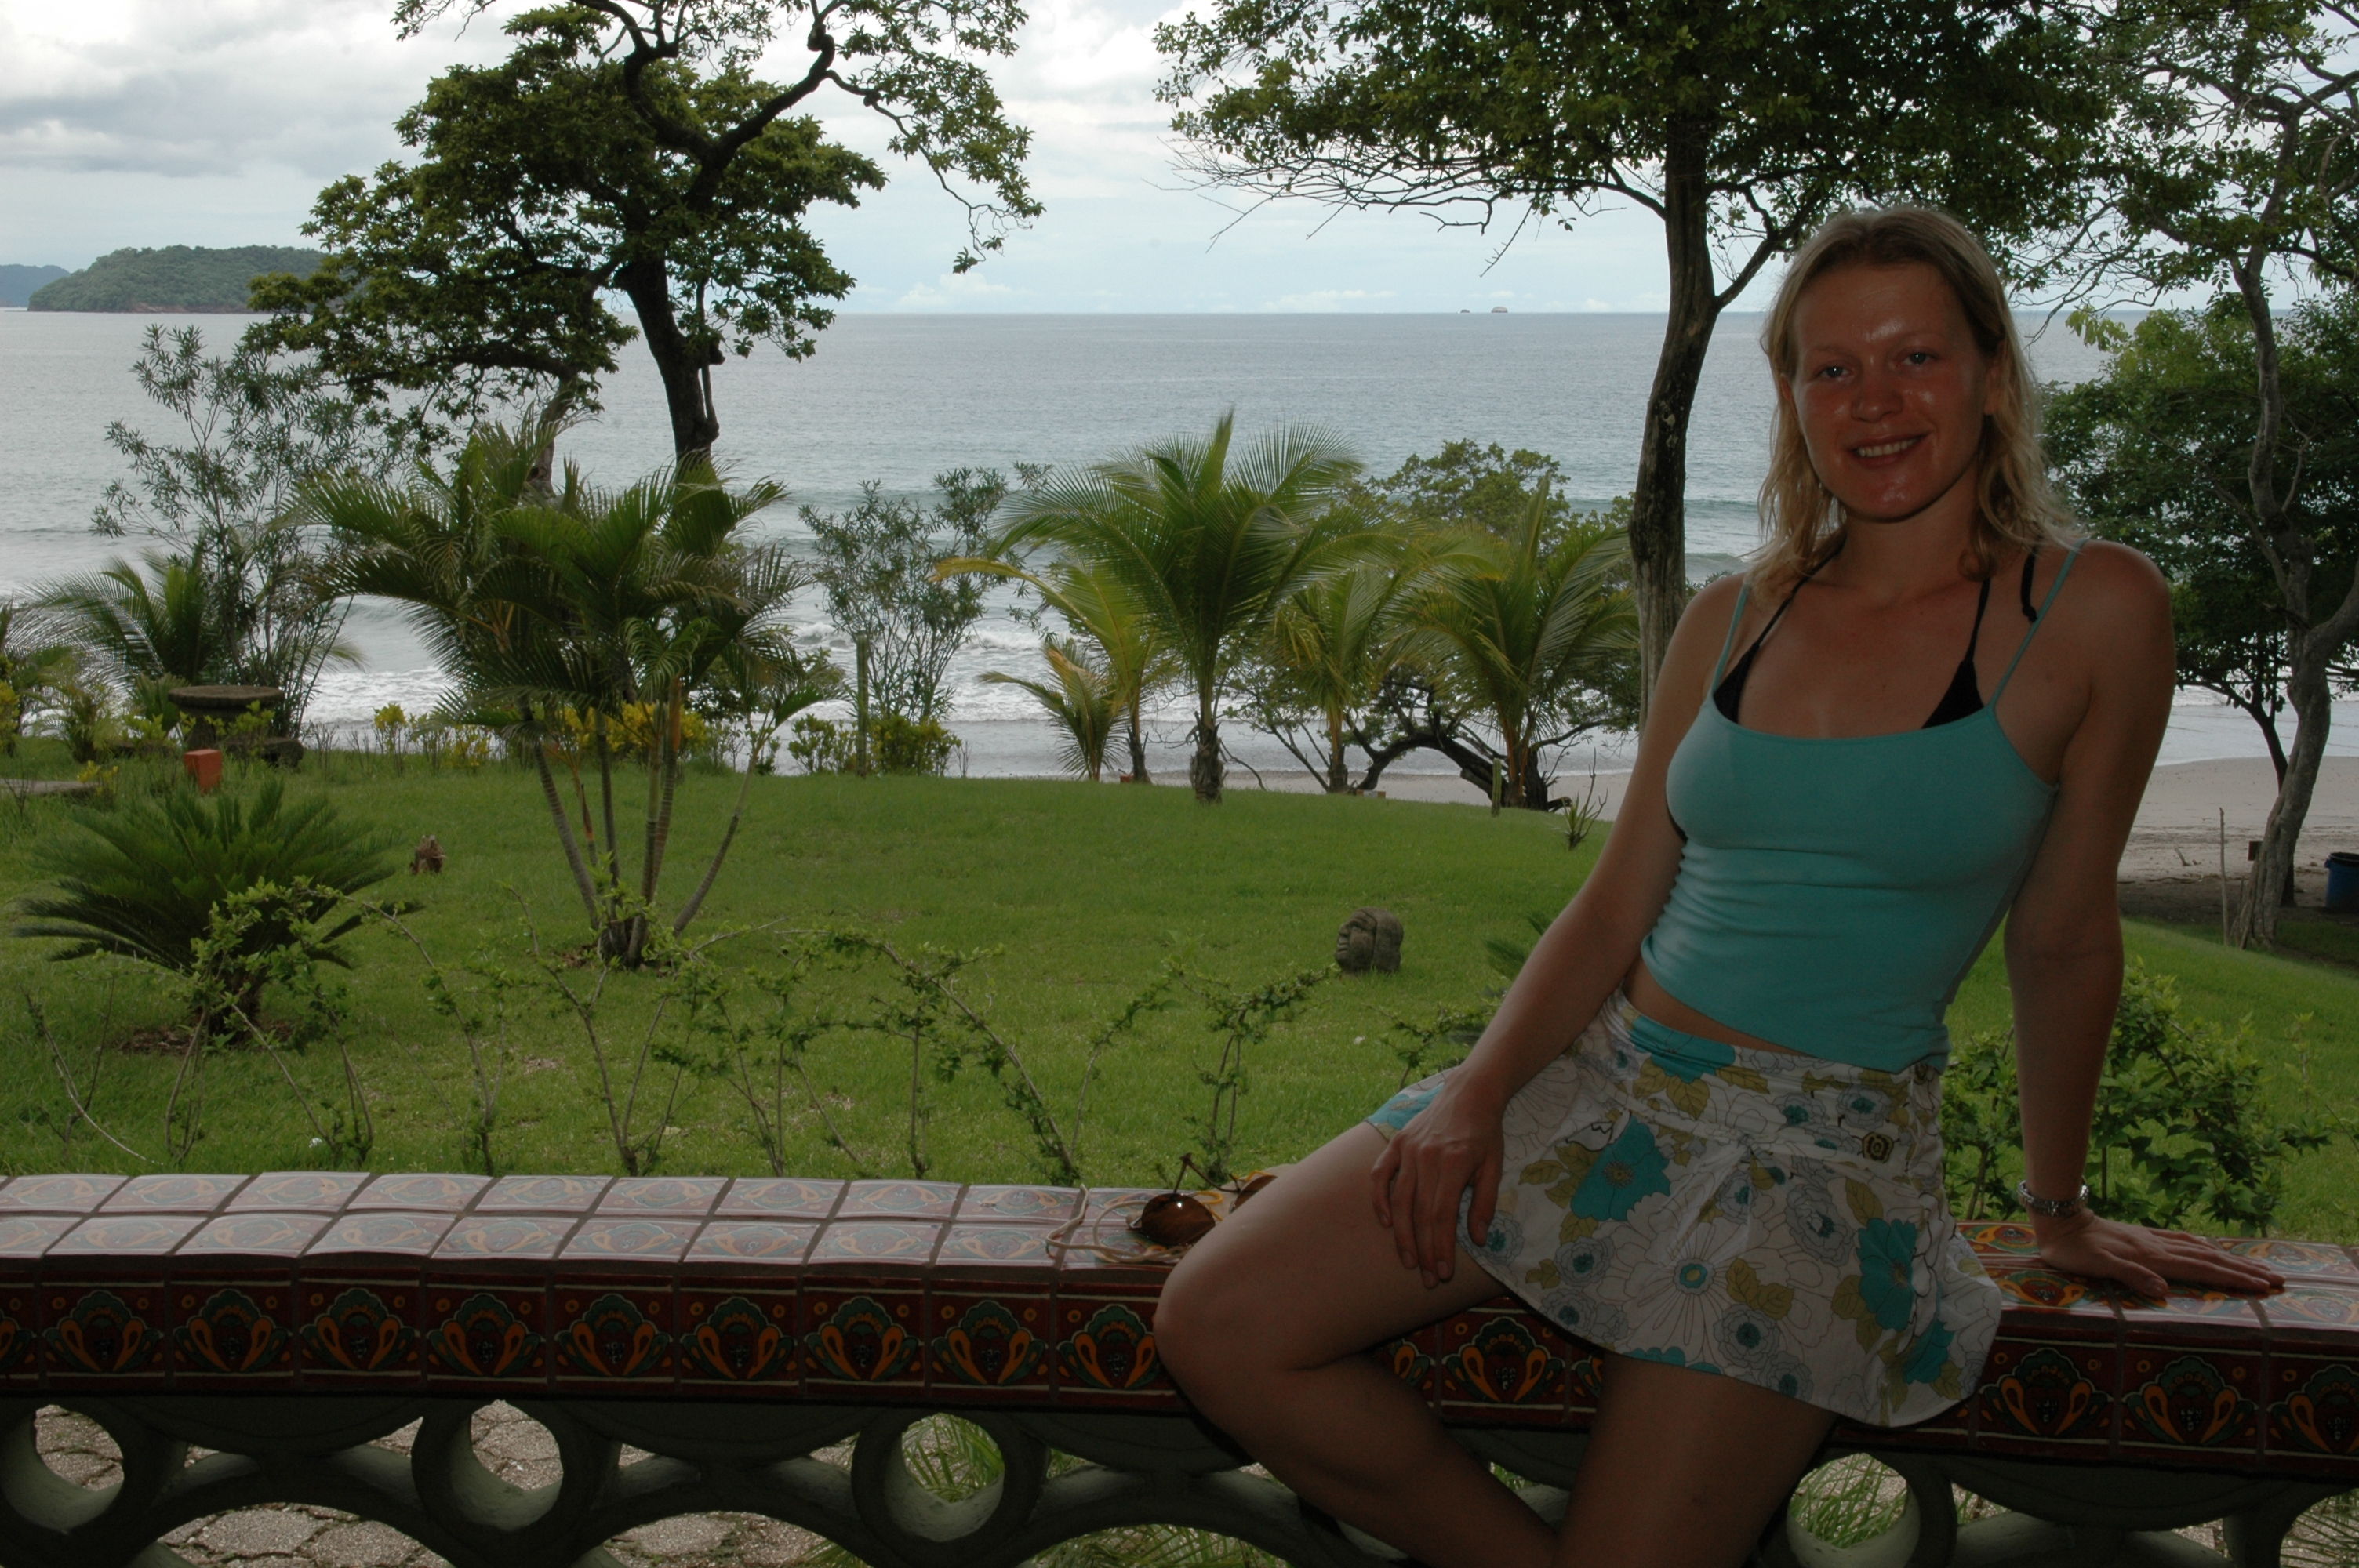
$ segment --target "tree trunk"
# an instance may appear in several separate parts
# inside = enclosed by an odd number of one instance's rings
[[[2267,821],[2259,851],[2251,867],[2245,895],[2234,923],[2236,946],[2273,946],[2281,902],[2289,903],[2299,836],[2310,806],[2332,724],[2332,694],[2323,661],[2305,659],[2297,653],[2288,684],[2289,703],[2296,714],[2295,734],[2283,783]]]
[[[1327,793],[1336,795],[1350,794],[1350,780],[1346,762],[1342,714],[1336,711],[1329,716],[1328,735],[1329,746],[1328,765],[1325,787]]]
[[[1224,771],[1221,752],[1213,698],[1207,693],[1201,696],[1199,716],[1195,730],[1195,749],[1190,760],[1190,779],[1196,800],[1204,804],[1218,804],[1222,796]]]
[[[700,345],[681,332],[669,292],[668,269],[659,258],[634,261],[620,270],[616,282],[634,305],[641,335],[656,365],[664,390],[677,460],[709,457],[720,430],[712,404],[707,369],[721,359],[717,345]]]
[[[1669,136],[1663,181],[1663,222],[1669,263],[1669,319],[1647,407],[1629,532],[1640,633],[1640,678],[1642,724],[1675,624],[1689,598],[1684,546],[1684,498],[1687,438],[1694,397],[1722,303],[1715,290],[1702,127],[1675,124]]]
[[[869,672],[870,663],[869,643],[864,640],[855,643],[855,770],[858,776],[866,777],[870,773]]]
[[[573,834],[554,776],[549,765],[546,750],[538,735],[528,733],[527,742],[532,749],[538,776],[567,861],[584,905],[586,914],[594,931],[601,918],[594,885],[581,849]]]
[[[1141,710],[1143,698],[1135,692],[1128,708],[1127,743],[1131,764],[1131,782],[1141,784],[1150,784],[1151,781],[1143,741]]]
[[[2359,569],[2332,613],[2321,622],[2311,614],[2310,579],[2318,546],[2295,503],[2300,477],[2281,484],[2276,462],[2286,416],[2277,341],[2261,269],[2265,258],[2254,254],[2232,265],[2232,273],[2255,334],[2255,365],[2259,416],[2246,479],[2255,537],[2272,570],[2288,626],[2287,693],[2297,719],[2293,744],[2231,935],[2236,946],[2274,945],[2280,898],[2289,898],[2296,852],[2332,726],[2331,665],[2359,630]]]

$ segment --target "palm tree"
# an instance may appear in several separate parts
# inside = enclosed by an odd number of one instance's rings
[[[1427,656],[1479,697],[1500,733],[1504,775],[1497,796],[1502,804],[1546,809],[1546,782],[1538,772],[1539,729],[1565,698],[1608,674],[1611,665],[1636,646],[1636,619],[1628,591],[1616,584],[1626,557],[1626,538],[1621,530],[1600,525],[1575,528],[1545,553],[1541,546],[1548,519],[1548,485],[1540,485],[1514,538],[1469,532],[1434,561],[1403,610]]]
[[[1305,584],[1364,557],[1370,535],[1332,504],[1361,465],[1331,437],[1316,428],[1282,427],[1233,454],[1233,415],[1223,416],[1209,440],[1164,443],[1024,492],[1009,503],[1013,519],[994,542],[991,555],[1004,559],[1035,546],[1053,546],[1068,561],[1102,574],[1139,606],[1196,697],[1190,780],[1199,801],[1218,802],[1223,776],[1218,704],[1235,665],[1261,636],[1279,603]]]
[[[1060,612],[1071,635],[1095,647],[1092,664],[1101,672],[1110,703],[1123,718],[1130,764],[1127,782],[1151,784],[1143,740],[1143,705],[1148,695],[1178,676],[1179,667],[1160,638],[1158,627],[1116,578],[1103,568],[1076,560],[1060,560],[1038,572],[1012,563],[977,557],[954,557],[941,562],[936,570],[942,575],[971,573],[1016,579],[1039,594],[1045,604]]]
[[[1113,677],[1078,638],[1044,637],[1041,650],[1054,683],[1027,679],[995,671],[984,674],[984,681],[1018,686],[1031,694],[1063,735],[1062,764],[1094,783],[1101,782],[1107,747],[1116,715],[1121,711]]]
[[[1325,743],[1323,786],[1329,794],[1346,794],[1351,788],[1344,753],[1346,724],[1352,712],[1363,708],[1385,676],[1398,662],[1415,633],[1400,610],[1422,581],[1428,565],[1414,557],[1388,564],[1375,560],[1316,580],[1287,598],[1274,616],[1271,628],[1273,652],[1295,689],[1319,710]]]
[[[36,602],[55,616],[66,642],[129,690],[136,709],[160,718],[170,711],[166,693],[174,687],[229,680],[234,653],[219,624],[201,571],[186,553],[159,550],[147,551],[139,564],[118,559],[98,571],[56,583],[42,590]]]

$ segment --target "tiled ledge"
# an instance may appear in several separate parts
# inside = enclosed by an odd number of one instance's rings
[[[918,1408],[955,1411],[1012,1445],[1126,1454],[1142,1476],[1160,1453],[1209,1490],[1177,1523],[1217,1516],[1234,1534],[1273,1505],[1217,1500],[1247,1480],[1208,1443],[1154,1354],[1154,1307],[1165,1272],[1125,1229],[1147,1193],[914,1182],[283,1173],[260,1175],[22,1176],[0,1185],[0,1408],[13,1422],[56,1400],[163,1433],[212,1411],[179,1439],[236,1453],[221,1410],[276,1411],[275,1426],[342,1433],[328,1410],[459,1411],[498,1398],[580,1427],[586,1457],[606,1432],[659,1454],[725,1439],[788,1456],[883,1422],[897,1434]],[[1836,1444],[1871,1450],[1909,1476],[1924,1510],[1945,1508],[1951,1480],[1993,1496],[2063,1461],[2087,1469],[2075,1495],[2121,1493],[2125,1476],[2181,1475],[2089,1516],[2108,1527],[2286,1509],[2359,1484],[2359,1259],[2342,1247],[2279,1240],[2231,1242],[2288,1275],[2288,1290],[2263,1299],[2190,1293],[2158,1303],[2119,1294],[2041,1267],[2024,1229],[1992,1223],[1966,1229],[2010,1304],[1982,1387],[1945,1416],[1903,1432],[1839,1429]],[[1470,1443],[1521,1475],[1562,1480],[1593,1408],[1598,1364],[1588,1349],[1505,1297],[1378,1349]],[[41,1527],[0,1510],[0,1568],[82,1568],[111,1561],[86,1522],[38,1550]],[[821,1486],[813,1529],[886,1531],[875,1499],[837,1519]],[[1321,1546],[1263,1533],[1290,1561],[1343,1563],[1329,1526]],[[865,1537],[877,1560],[929,1566],[928,1551]],[[538,1563],[498,1526],[484,1563]],[[2071,1521],[2034,1487],[2006,1505]],[[1178,1493],[1147,1487],[1145,1517],[1169,1518]],[[469,1536],[449,1521],[442,1553],[462,1563]],[[959,1566],[999,1558],[963,1535]],[[417,1534],[419,1520],[341,1502]],[[711,1502],[789,1515],[787,1501]],[[128,1563],[149,1519],[122,1535]],[[426,1443],[439,1475],[458,1460]]]
[[[1151,1322],[1163,1272],[1125,1228],[1146,1192],[884,1181],[279,1173],[258,1175],[23,1176],[0,1185],[0,1388],[29,1391],[429,1390],[459,1393],[919,1400],[936,1395],[1005,1408],[1183,1411],[1154,1353]],[[1981,1390],[1945,1416],[1901,1433],[1857,1433],[1880,1446],[2306,1475],[2359,1482],[2359,1260],[2342,1247],[2279,1240],[2231,1242],[2288,1275],[2288,1290],[2266,1299],[2188,1293],[2159,1303],[2098,1288],[2040,1266],[2021,1227],[1988,1223],[1967,1231],[2011,1303]],[[1593,1407],[1596,1362],[1585,1348],[1504,1297],[1389,1346],[1383,1354],[1454,1423],[1579,1428]]]

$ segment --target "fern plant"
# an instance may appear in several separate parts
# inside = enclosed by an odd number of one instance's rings
[[[300,945],[310,958],[348,966],[336,946],[364,917],[357,910],[330,920],[340,897],[381,882],[395,868],[383,837],[353,828],[325,799],[288,804],[282,782],[274,776],[251,792],[202,796],[184,788],[105,810],[78,813],[68,828],[34,851],[35,865],[55,883],[17,902],[16,936],[63,940],[58,960],[107,952],[190,977],[201,962],[218,964],[224,958],[205,946],[223,901],[266,888],[277,890],[239,924],[237,954],[246,972],[260,976],[264,956]]]

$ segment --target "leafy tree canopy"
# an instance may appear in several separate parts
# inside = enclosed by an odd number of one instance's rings
[[[273,341],[317,351],[333,373],[366,396],[401,388],[424,394],[442,418],[463,424],[496,397],[538,398],[567,410],[595,407],[595,385],[636,332],[663,379],[677,453],[708,451],[720,432],[710,370],[765,340],[799,358],[853,283],[803,225],[814,204],[852,205],[886,178],[874,161],[829,141],[807,108],[824,88],[846,93],[891,122],[890,150],[922,163],[948,186],[977,188],[962,270],[1038,210],[1021,172],[1029,135],[1007,119],[981,61],[1009,51],[1023,12],[1008,0],[582,0],[522,11],[506,24],[516,45],[501,63],[446,71],[397,125],[414,157],[328,187],[306,228],[329,246],[330,259],[310,280],[273,279],[255,299],[277,313]],[[407,35],[451,13],[470,16],[504,9],[497,0],[401,0],[395,19]],[[766,50],[799,40],[808,57],[802,73],[781,82],[756,73]],[[635,324],[607,303],[614,293],[628,299]]]
[[[2155,311],[2121,337],[2105,374],[2058,394],[2048,407],[2045,435],[2060,479],[2091,527],[2147,552],[2172,580],[2180,682],[2219,693],[2259,724],[2281,779],[2287,764],[2277,720],[2285,704],[2287,615],[2274,577],[2255,536],[2247,483],[2254,430],[2254,328],[2238,297],[2227,294],[2202,310]],[[2299,494],[2302,531],[2321,542],[2321,575],[2347,579],[2359,549],[2359,299],[2337,293],[2299,307],[2278,323],[2287,457],[2306,475]]]
[[[1451,5],[1389,0],[1302,5],[1288,0],[1214,0],[1157,32],[1171,70],[1162,87],[1201,178],[1255,195],[1428,211],[1440,222],[1489,224],[1496,214],[1570,224],[1605,203],[1635,204],[1662,221],[1669,265],[1669,319],[1642,440],[1630,528],[1648,684],[1685,598],[1683,504],[1686,428],[1714,319],[1770,263],[1842,203],[1919,200],[1944,206],[2035,272],[2034,241],[2080,224],[2104,132],[2136,81],[2096,46],[2082,9],[2017,0],[1961,0],[1899,12],[1868,0],[1781,0],[1738,5],[1684,0],[1605,5],[1584,0],[1475,0]]]

